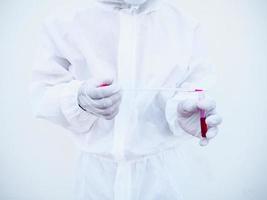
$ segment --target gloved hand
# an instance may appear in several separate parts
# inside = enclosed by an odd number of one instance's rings
[[[208,141],[216,136],[218,132],[218,125],[222,122],[222,118],[216,113],[216,105],[215,101],[206,98],[202,100],[198,100],[197,98],[195,99],[189,99],[181,101],[178,105],[177,110],[178,118],[178,122],[181,128],[185,131],[191,135],[201,139],[200,144],[204,146],[208,144]],[[206,122],[208,127],[208,131],[206,134],[206,138],[205,142],[203,142],[201,134],[200,119],[200,113],[199,109],[204,109],[206,112]]]
[[[81,86],[78,93],[78,103],[81,108],[87,112],[99,117],[106,118],[104,119],[110,120],[112,119],[118,114],[122,96],[121,95],[120,89],[118,85],[109,80],[103,81],[98,81],[92,80],[84,83]],[[102,83],[108,86],[101,87]]]

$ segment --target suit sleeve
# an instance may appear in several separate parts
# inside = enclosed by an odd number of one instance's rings
[[[180,89],[187,90],[203,89],[205,90],[210,89],[211,86],[214,85],[215,79],[215,75],[213,67],[210,63],[208,56],[207,49],[204,35],[203,35],[201,27],[198,25],[194,30],[193,36],[192,49],[192,55],[190,59],[186,77],[183,81],[179,86]],[[177,121],[177,107],[182,100],[193,98],[197,98],[197,95],[195,93],[191,93],[177,92],[174,96],[166,101],[165,114],[166,119],[173,134],[179,136],[185,133],[179,125]]]
[[[63,33],[62,35],[56,26],[49,26],[45,24],[42,29],[41,46],[40,50],[36,59],[32,74],[31,91],[31,97],[33,112],[36,117],[45,119],[62,126],[76,133],[85,133],[89,131],[97,119],[98,118],[84,111],[79,107],[77,97],[79,88],[84,81],[77,80],[70,71],[71,62],[66,57],[66,53],[68,47],[63,38]]]

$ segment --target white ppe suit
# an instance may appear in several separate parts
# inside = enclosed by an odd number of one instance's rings
[[[175,87],[187,89],[206,88],[212,80],[211,71],[200,34],[200,28],[198,22],[187,16],[164,1],[152,0],[137,9],[114,9],[110,6],[95,2],[88,7],[81,10],[77,10],[74,15],[66,20],[62,18],[52,18],[44,23],[44,44],[33,73],[32,92],[33,107],[36,116],[49,120],[70,130],[77,145],[81,151],[81,158],[78,182],[79,199],[90,200],[174,200],[181,199],[181,188],[186,185],[186,174],[179,151],[179,145],[183,143],[185,138],[190,136],[181,129],[176,121],[177,111],[177,102],[184,99],[193,94],[189,93],[136,90],[130,89],[139,88]],[[112,78],[120,84],[123,90],[123,96],[119,114],[112,120],[99,118],[82,110],[77,103],[77,93],[82,83],[89,79],[101,79]]]

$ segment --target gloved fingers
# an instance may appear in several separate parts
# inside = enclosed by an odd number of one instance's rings
[[[211,115],[206,118],[206,122],[209,128],[212,127],[216,127],[222,123],[222,119],[219,115],[215,114],[214,114],[212,115]]]
[[[206,115],[207,117],[210,116],[218,114],[217,113],[216,108],[208,111],[206,111]]]
[[[99,116],[99,113],[102,111],[92,106],[92,104],[88,101],[91,101],[87,99],[89,98],[84,97],[80,97],[81,100],[80,101],[79,105],[87,112],[91,114],[93,114],[97,116]]]
[[[184,100],[178,104],[178,106],[177,110],[182,116],[186,116],[190,115],[196,111],[198,110],[197,104],[197,100],[195,99],[186,99],[188,100]]]
[[[101,114],[104,116],[109,116],[116,112],[119,108],[120,102],[115,103],[113,106],[112,106],[106,109],[101,111]]]
[[[208,132],[206,134],[207,139],[213,139],[218,133],[218,128],[216,127],[212,127],[210,128],[209,128]]]
[[[81,106],[83,109],[87,111],[87,108],[88,106],[87,107],[89,100],[86,96],[82,95],[80,95],[78,99],[78,103],[80,107]]]
[[[87,111],[99,117],[103,116],[105,112],[105,110],[99,109],[95,107],[90,104],[89,104],[85,107],[86,111]]]
[[[107,98],[103,98],[98,100],[92,100],[92,105],[97,108],[100,109],[106,109],[112,106],[116,103],[120,101],[122,97],[121,92],[119,92]]]
[[[86,110],[87,110],[95,114],[95,115],[104,117],[107,116],[112,115],[119,106],[120,105],[120,101],[119,101],[113,105],[112,106],[105,109],[100,109],[93,106],[91,105],[93,104],[89,104],[86,108]]]
[[[88,89],[86,92],[89,97],[95,100],[98,99],[106,98],[111,96],[120,91],[120,87],[116,84],[111,84],[111,85],[103,87],[93,88]]]
[[[97,116],[100,116],[102,113],[101,114],[102,110],[95,107],[93,102],[94,102],[91,98],[87,96],[81,95],[79,98],[79,105],[89,113],[93,114]]]
[[[121,95],[119,94],[115,94],[117,95],[112,96],[113,100],[107,99],[96,100],[96,101],[84,96],[81,96],[80,99],[81,99],[80,102],[81,106],[88,112],[97,116],[103,117],[104,116],[109,116],[113,114],[119,106],[121,102]],[[99,105],[98,101],[102,101],[102,103],[100,104]],[[103,101],[106,102],[104,106]],[[102,105],[103,106],[98,106],[101,105]],[[106,101],[109,100],[111,101]],[[95,106],[97,105],[98,107]]]
[[[214,100],[208,99],[204,99],[197,102],[197,108],[205,110],[207,112],[211,112],[215,110],[216,108],[216,102]]]
[[[204,146],[203,147],[208,145],[209,143],[209,139],[205,138],[201,138],[199,142],[200,146]]]
[[[110,120],[114,119],[115,117],[119,112],[119,108],[117,106],[117,110],[116,108],[115,110],[112,114],[104,116],[105,119]]]

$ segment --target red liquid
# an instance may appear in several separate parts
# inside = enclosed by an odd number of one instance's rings
[[[110,85],[108,84],[104,83],[99,86],[100,87],[105,87]]]
[[[208,130],[208,128],[206,122],[206,118],[200,118],[201,132],[202,137],[206,138],[206,134]]]

